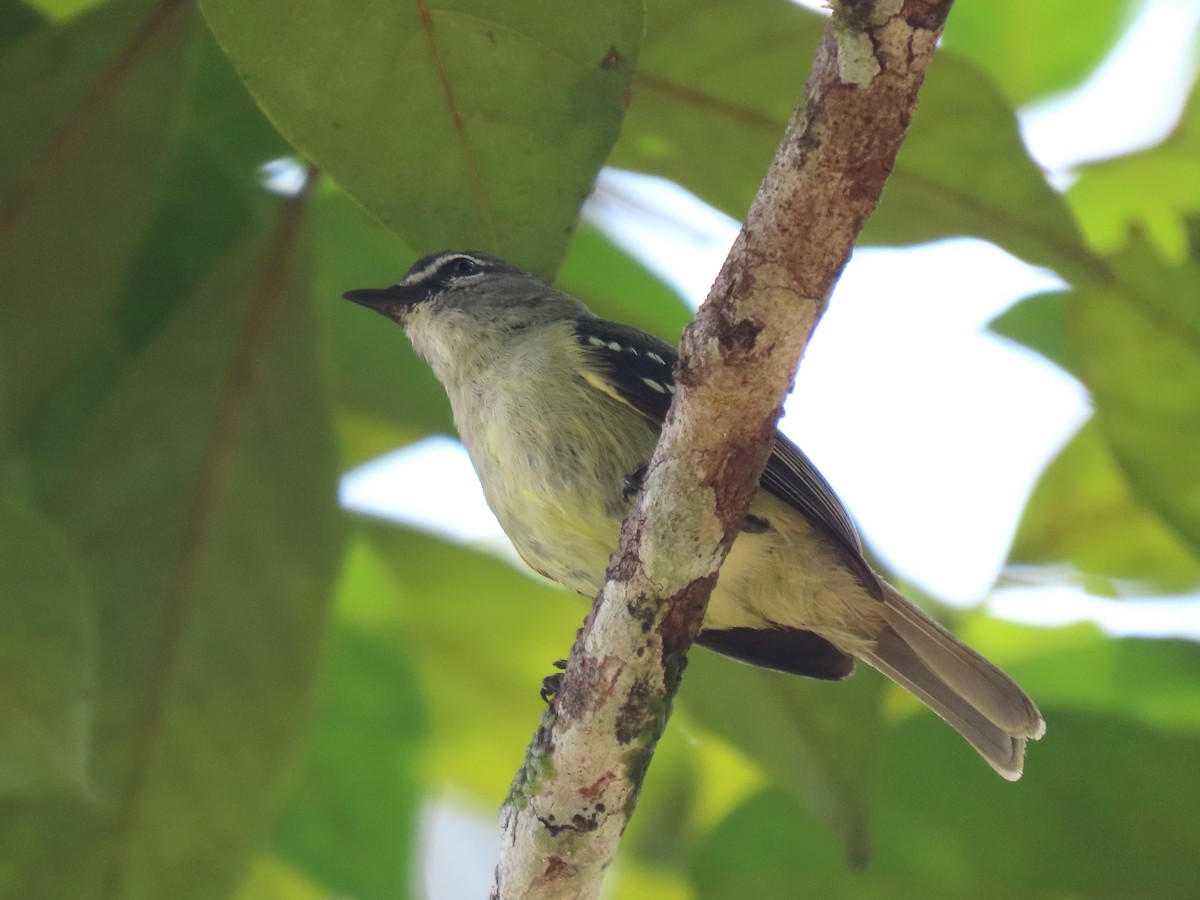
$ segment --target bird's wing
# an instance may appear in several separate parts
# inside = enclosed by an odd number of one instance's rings
[[[678,354],[670,345],[638,329],[596,318],[579,320],[575,324],[576,339],[583,350],[584,370],[581,376],[595,387],[629,406],[659,427],[664,421],[675,390],[673,369]],[[760,481],[762,488],[798,511],[835,546],[845,563],[871,593],[882,599],[883,591],[878,579],[862,555],[861,543],[848,512],[827,482],[801,450],[777,430],[773,449]]]
[[[581,375],[588,383],[634,409],[657,426],[662,426],[675,390],[673,368],[678,354],[667,343],[637,329],[599,319],[582,319],[575,323],[576,338],[583,350],[584,369]]]

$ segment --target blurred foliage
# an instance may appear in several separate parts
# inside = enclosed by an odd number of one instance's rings
[[[200,0],[210,27],[270,119],[301,153],[325,170],[379,219],[416,247],[454,245],[487,248],[544,275],[553,275],[570,238],[579,209],[620,128],[624,98],[636,66],[643,14],[638,0],[616,0],[583,6],[568,16],[554,0],[399,4],[386,0],[361,0],[351,11],[335,0],[309,1],[298,15],[291,0]]]
[[[447,795],[492,811],[503,796],[539,715],[538,683],[567,649],[587,606],[484,551],[337,511],[337,477],[356,464],[452,425],[442,392],[394,328],[337,299],[346,288],[392,282],[416,256],[448,245],[488,248],[551,275],[600,311],[676,339],[689,315],[677,298],[578,215],[603,162],[668,177],[734,216],[747,208],[805,78],[821,19],[781,0],[738,3],[619,0],[573,8],[540,0],[425,4],[186,0],[0,0],[0,530],[0,895],[25,898],[396,898],[419,892],[422,811]],[[840,685],[801,682],[696,653],[610,885],[616,897],[1194,896],[1197,874],[1200,651],[1187,641],[1114,640],[1085,627],[1038,631],[973,614],[958,629],[1028,686],[1052,724],[1019,786],[1001,783],[952,733],[869,670]],[[963,3],[954,13],[907,142],[866,241],[896,245],[973,234],[1062,275],[1070,288],[1017,303],[993,328],[1074,374],[1090,391],[1096,414],[1044,472],[1013,542],[1011,579],[1074,580],[1106,596],[1196,592],[1200,576],[1200,91],[1160,145],[1084,167],[1065,196],[1054,191],[1022,147],[1013,106],[1081,82],[1130,19],[1130,3]],[[263,189],[261,166],[286,155],[310,161],[305,187],[288,197]]]

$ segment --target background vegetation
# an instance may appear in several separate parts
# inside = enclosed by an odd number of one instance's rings
[[[805,76],[822,20],[779,0],[608,0],[604,3],[227,0],[0,0],[0,896],[28,898],[396,898],[414,892],[420,810],[444,796],[496,809],[539,715],[538,683],[569,645],[584,605],[482,553],[389,524],[345,516],[336,505],[338,475],[377,454],[451,427],[442,393],[394,330],[338,299],[347,287],[392,283],[415,256],[450,245],[490,248],[547,275],[606,314],[676,338],[688,314],[677,298],[577,217],[602,163],[667,176],[736,218],[746,209]],[[838,687],[767,675],[697,652],[611,884],[619,897],[1194,896],[1200,873],[1200,649],[1187,641],[1112,639],[1089,627],[1032,630],[967,613],[954,626],[1027,685],[1052,725],[1020,786],[1002,783],[943,726],[866,672]],[[1027,507],[1010,559],[1110,595],[1197,592],[1200,570],[1200,95],[1159,147],[1085,167],[1065,195],[1051,189],[1020,143],[1013,107],[1079,82],[1128,24],[1127,1],[963,0],[953,14],[898,167],[863,241],[899,245],[973,234],[1063,276],[1071,290],[1024,300],[994,324],[997,331],[1042,353],[1088,386],[1096,414],[1046,471]],[[322,171],[294,197],[264,191],[259,168],[294,155]]]

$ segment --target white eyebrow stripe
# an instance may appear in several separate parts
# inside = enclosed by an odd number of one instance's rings
[[[449,263],[458,259],[468,259],[480,266],[484,265],[480,260],[465,253],[452,253],[433,260],[419,271],[409,273],[400,283],[404,285],[412,285],[428,279],[439,271]]]
[[[435,272],[444,264],[445,259],[433,261],[417,272],[411,272],[403,279],[402,284],[409,285],[422,281],[428,278],[431,274]]]

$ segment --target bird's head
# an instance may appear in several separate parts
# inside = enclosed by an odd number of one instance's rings
[[[503,351],[504,345],[531,330],[560,321],[592,316],[581,302],[552,288],[533,275],[502,260],[478,252],[447,250],[425,256],[414,263],[400,281],[386,288],[349,290],[343,297],[391,318],[404,328],[417,352],[426,359],[444,384],[454,371],[467,367],[477,358]]]

